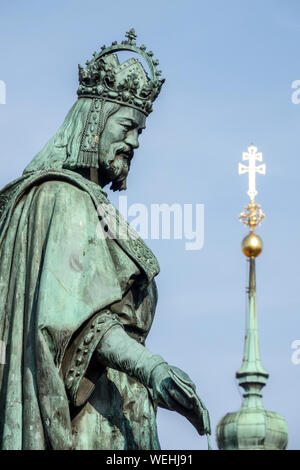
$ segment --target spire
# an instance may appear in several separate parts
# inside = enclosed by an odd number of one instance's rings
[[[262,162],[262,154],[257,152],[257,148],[252,144],[243,155],[243,160],[249,160],[249,167],[239,163],[239,174],[249,173],[249,185],[248,194],[250,198],[250,203],[240,215],[239,219],[250,229],[250,233],[245,237],[242,243],[242,251],[248,259],[249,268],[248,304],[246,332],[242,365],[236,375],[238,383],[244,390],[242,406],[238,412],[229,413],[222,418],[218,424],[216,433],[219,450],[284,450],[287,445],[288,434],[285,419],[276,413],[266,411],[263,406],[261,390],[266,385],[269,375],[262,365],[259,344],[257,323],[256,298],[255,259],[261,254],[263,247],[262,239],[254,231],[261,223],[265,217],[260,207],[255,201],[255,197],[258,193],[256,187],[256,173],[265,174],[266,170],[265,163],[256,167],[256,161]]]
[[[247,323],[244,350],[244,355],[242,365],[236,375],[239,384],[245,391],[244,395],[243,408],[251,408],[256,407],[262,409],[261,396],[262,398],[261,390],[266,384],[269,375],[262,365],[261,360],[259,344],[257,324],[256,301],[255,261],[255,257],[249,257],[249,276],[248,299],[248,306]]]

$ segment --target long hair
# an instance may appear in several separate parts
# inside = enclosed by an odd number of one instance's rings
[[[79,156],[82,137],[92,104],[92,98],[81,98],[76,101],[68,113],[62,125],[56,133],[26,167],[23,173],[26,173],[39,170],[58,169],[74,169],[82,166]],[[101,139],[101,135],[105,127],[106,122],[109,117],[120,109],[120,105],[105,100],[99,112],[101,113],[99,135],[99,146]]]

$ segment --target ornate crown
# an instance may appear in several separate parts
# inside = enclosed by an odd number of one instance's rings
[[[86,61],[86,69],[79,64],[79,79],[80,85],[77,92],[79,98],[88,97],[95,98],[99,98],[135,108],[147,115],[152,111],[152,104],[159,94],[165,79],[159,79],[161,71],[157,70],[158,60],[153,60],[153,51],[146,52],[146,46],[137,47],[135,42],[136,38],[135,30],[131,29],[126,35],[127,40],[123,41],[119,45],[115,40],[110,47],[102,46],[100,53],[94,52],[92,61]],[[138,54],[145,59],[149,67],[151,77],[149,78],[142,65],[137,59],[131,58],[120,65],[117,55],[113,53],[120,51],[131,51]]]

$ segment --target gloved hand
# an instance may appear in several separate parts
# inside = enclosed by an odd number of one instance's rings
[[[186,373],[179,369],[166,363],[162,357],[152,353],[144,346],[140,344],[126,333],[121,325],[113,327],[104,335],[95,352],[96,356],[101,364],[122,371],[137,379],[146,386],[153,389],[154,398],[158,405],[165,408],[176,411],[186,417],[194,426],[201,435],[211,433],[209,415],[207,410],[196,393],[196,388],[194,384]]]
[[[150,385],[152,387],[154,396],[160,406],[177,412],[186,417],[198,431],[200,435],[211,434],[211,429],[208,411],[196,393],[196,387],[187,374],[178,368],[165,363],[156,366],[151,372]]]

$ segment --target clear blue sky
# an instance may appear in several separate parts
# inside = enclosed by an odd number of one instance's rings
[[[58,128],[76,98],[77,64],[84,63],[100,45],[122,40],[129,27],[135,27],[140,40],[155,52],[167,81],[148,121],[132,166],[127,194],[129,203],[205,203],[205,244],[201,251],[185,251],[183,241],[148,241],[161,263],[161,273],[158,279],[159,297],[157,316],[148,341],[149,348],[189,373],[197,385],[198,391],[210,411],[213,430],[224,413],[240,408],[241,398],[233,375],[241,364],[245,323],[246,262],[240,250],[240,243],[246,231],[236,218],[247,201],[246,190],[247,178],[237,176],[237,165],[249,144],[253,141],[263,153],[267,168],[267,177],[258,176],[259,199],[268,218],[260,232],[265,244],[264,252],[257,262],[258,318],[263,365],[271,375],[264,392],[264,408],[281,413],[287,420],[289,432],[289,449],[299,449],[300,422],[300,367],[291,363],[291,342],[300,338],[299,212],[300,150],[300,105],[291,104],[292,82],[300,78],[299,44],[300,40],[300,3],[296,0],[139,0],[106,2],[97,0],[0,1],[0,77],[7,85],[7,105],[0,105],[0,130],[1,186],[18,176],[26,165]],[[170,412],[159,410],[158,425],[162,449],[203,449],[207,446],[187,420]]]

